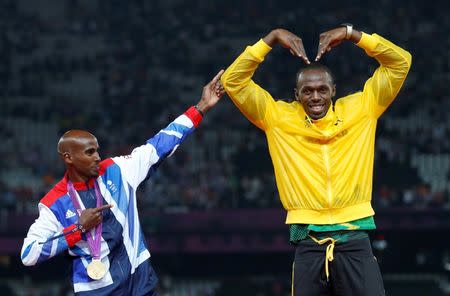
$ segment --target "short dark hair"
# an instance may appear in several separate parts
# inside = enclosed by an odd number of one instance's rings
[[[335,80],[334,75],[330,69],[326,66],[322,64],[315,62],[312,63],[302,68],[297,72],[296,77],[295,85],[297,85],[299,77],[303,72],[310,70],[321,70],[325,72],[329,75],[331,79],[331,82],[333,85]]]

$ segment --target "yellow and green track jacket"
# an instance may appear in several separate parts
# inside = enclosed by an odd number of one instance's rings
[[[374,215],[371,202],[375,135],[377,120],[395,98],[405,80],[411,64],[411,54],[376,34],[370,35],[363,33],[361,39],[357,45],[381,64],[365,84],[362,91],[338,99],[323,118],[313,121],[307,116],[300,102],[275,101],[271,95],[252,80],[253,74],[271,48],[262,40],[247,48],[222,75],[221,82],[234,103],[251,122],[265,132],[273,165],[281,201],[287,212],[286,224],[330,224],[343,223]]]

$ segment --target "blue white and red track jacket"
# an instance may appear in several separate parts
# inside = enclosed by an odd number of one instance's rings
[[[195,108],[191,107],[143,145],[134,149],[130,155],[105,159],[100,164],[100,173],[97,179],[103,198],[103,204],[113,204],[112,208],[103,211],[103,224],[101,244],[101,260],[108,268],[108,272],[101,280],[93,280],[88,277],[86,268],[92,259],[85,235],[77,231],[53,240],[40,244],[55,236],[74,228],[78,218],[75,208],[68,193],[66,176],[52,188],[39,203],[39,216],[31,226],[25,239],[21,252],[22,262],[28,266],[37,264],[67,250],[72,257],[72,279],[75,295],[145,295],[155,288],[157,278],[150,264],[150,254],[140,225],[136,203],[136,191],[139,184],[152,174],[163,160],[174,152],[178,146],[200,123],[202,116]],[[92,180],[91,184],[81,183],[73,183],[82,209],[95,207],[95,193]]]

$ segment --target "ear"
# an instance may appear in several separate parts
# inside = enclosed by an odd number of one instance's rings
[[[334,98],[336,94],[336,84],[333,84],[332,89],[331,97]]]
[[[297,88],[294,88],[294,94],[297,101],[300,101],[300,98],[298,94]]]
[[[71,153],[65,152],[61,154],[61,157],[63,161],[67,164],[71,164],[73,162],[70,154]]]

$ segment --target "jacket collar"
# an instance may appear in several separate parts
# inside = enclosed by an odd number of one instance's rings
[[[87,181],[89,182],[73,182],[73,183],[75,190],[87,190],[93,188],[94,188],[94,183],[95,179],[93,178],[92,178]],[[67,185],[69,180],[67,171],[66,171],[63,179],[61,180],[60,185],[62,187],[67,188]]]
[[[331,104],[325,116],[319,119],[315,120],[314,120],[308,115],[306,113],[302,105],[300,103],[301,113],[302,118],[304,118],[305,125],[309,127],[315,127],[321,130],[326,130],[332,128],[336,123],[339,120],[336,115],[334,111],[334,106],[335,105]]]

